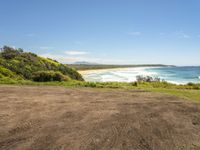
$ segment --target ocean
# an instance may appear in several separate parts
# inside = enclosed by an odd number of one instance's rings
[[[131,82],[136,81],[136,76],[140,75],[145,76],[159,77],[159,78],[171,83],[180,84],[186,84],[190,82],[195,83],[200,83],[200,67],[141,67],[137,68],[129,68],[104,70],[100,71],[102,70],[91,72],[93,71],[83,74],[83,78],[87,81],[98,82]]]

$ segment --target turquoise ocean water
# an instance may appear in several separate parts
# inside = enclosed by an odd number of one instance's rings
[[[136,76],[140,75],[147,76],[158,77],[172,83],[181,84],[186,84],[190,82],[195,83],[200,83],[200,67],[158,67],[154,68],[148,67],[143,67],[139,68],[129,68],[110,70],[106,70],[90,73],[83,75],[83,76],[86,81],[101,82],[110,82],[114,81],[121,82],[131,82],[136,81]]]

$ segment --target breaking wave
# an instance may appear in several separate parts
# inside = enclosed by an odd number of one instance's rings
[[[136,77],[139,75],[142,76],[146,76],[157,77],[171,83],[178,84],[186,84],[190,82],[195,83],[200,83],[200,77],[199,75],[200,71],[200,67],[195,67],[197,68],[191,67],[156,67],[140,67],[138,68],[130,68],[116,69],[114,70],[110,69],[96,72],[92,72],[85,74],[83,74],[83,76],[86,81],[99,82],[132,82],[136,81]]]

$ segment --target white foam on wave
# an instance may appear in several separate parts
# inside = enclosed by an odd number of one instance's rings
[[[105,70],[101,72],[96,72],[83,75],[86,81],[92,81],[109,82],[132,82],[136,81],[136,77],[139,75],[148,76],[158,76],[158,74],[159,73],[148,70],[147,69],[151,67],[142,67],[140,68],[127,68],[116,70],[109,70],[105,71]]]
[[[95,71],[91,71],[86,74],[83,74],[83,79],[84,77],[85,81],[98,82],[132,82],[136,81],[136,78],[138,75],[145,76],[157,77],[166,81],[170,83],[177,84],[187,84],[188,82],[199,83],[200,83],[200,76],[198,75],[193,79],[185,79],[180,77],[179,74],[168,72],[163,72],[159,70],[155,69],[151,69],[157,67],[140,67],[136,68],[131,68],[113,69],[107,69]]]
[[[110,75],[103,75],[101,76],[102,80],[100,81],[105,82],[116,82],[114,81],[119,82],[124,82],[124,79],[116,76]]]
[[[145,69],[132,69],[134,70],[120,71],[116,71],[112,74],[114,74],[118,76],[125,77],[127,78],[125,82],[131,82],[136,81],[136,77],[139,75],[148,76],[157,76],[157,73],[155,72],[146,71]]]

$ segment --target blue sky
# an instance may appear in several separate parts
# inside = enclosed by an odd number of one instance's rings
[[[38,54],[42,56],[54,58],[64,63],[68,63],[78,61],[85,61],[101,63],[118,64],[135,64],[156,63],[180,65],[200,65],[200,0],[0,0],[0,46],[7,45],[24,48],[24,49]]]

